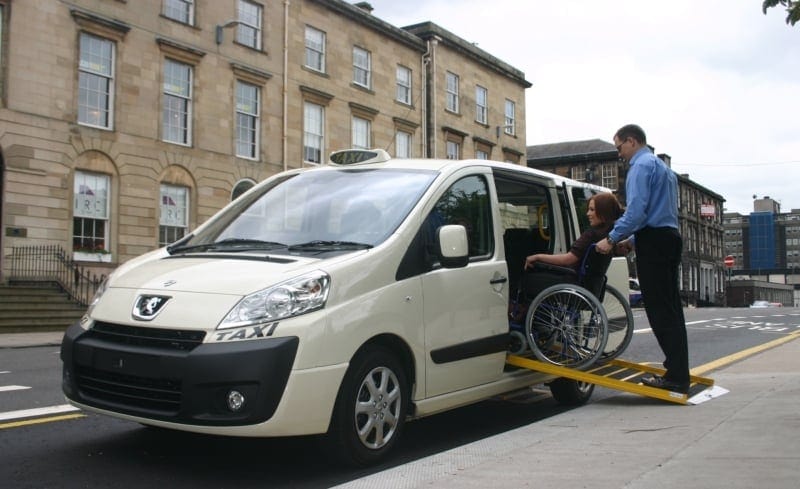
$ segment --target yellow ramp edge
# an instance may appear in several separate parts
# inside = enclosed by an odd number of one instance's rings
[[[646,373],[658,375],[663,375],[666,370],[655,367],[616,359],[609,362],[595,365],[588,370],[581,370],[555,365],[516,355],[507,355],[506,362],[511,365],[588,383],[616,390],[627,392],[680,404],[688,404],[689,394],[661,389],[640,384],[637,379]],[[714,385],[713,379],[699,376],[690,375],[690,392],[698,390],[694,386],[702,387],[703,390]],[[624,371],[630,371],[623,380],[592,372],[605,368],[610,365],[620,368],[608,373],[617,375]]]

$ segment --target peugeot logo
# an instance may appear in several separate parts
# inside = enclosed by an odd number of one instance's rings
[[[147,295],[141,295],[137,297],[134,305],[132,314],[135,319],[146,321],[152,320],[163,308],[163,307],[170,298],[169,296]]]

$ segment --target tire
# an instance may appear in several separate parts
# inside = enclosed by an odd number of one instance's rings
[[[556,365],[574,368],[582,368],[593,364],[603,353],[607,339],[607,320],[602,306],[597,298],[582,286],[558,284],[547,288],[537,295],[530,305],[525,323],[527,340],[533,353],[540,361]]]
[[[615,288],[607,284],[603,302],[603,306],[607,319],[608,338],[604,350],[600,357],[599,361],[608,361],[617,357],[624,352],[631,342],[634,329],[634,320],[632,311],[625,296]]]
[[[590,398],[594,390],[595,385],[571,379],[563,378],[559,378],[548,384],[553,397],[559,404],[567,406],[577,406],[585,404]]]
[[[375,464],[383,460],[397,443],[402,433],[408,407],[410,391],[404,370],[394,354],[388,348],[372,346],[356,354],[350,364],[339,391],[335,405],[328,437],[328,441],[334,455],[347,464],[355,466],[366,466]]]

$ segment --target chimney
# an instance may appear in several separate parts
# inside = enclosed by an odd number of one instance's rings
[[[355,7],[357,7],[362,10],[369,14],[371,14],[374,9],[372,5],[368,2],[364,1],[363,2],[359,2],[354,4]]]

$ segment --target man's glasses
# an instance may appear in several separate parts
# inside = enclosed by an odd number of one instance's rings
[[[622,146],[627,142],[627,138],[620,143],[620,144],[615,146],[618,153],[620,152]]]

